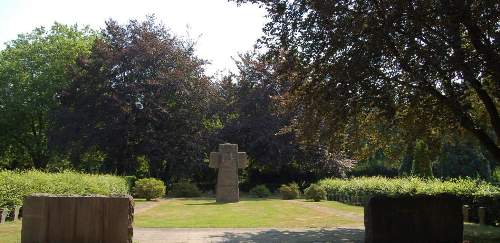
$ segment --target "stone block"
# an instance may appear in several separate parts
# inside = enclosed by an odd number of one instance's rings
[[[463,239],[463,228],[462,203],[460,199],[451,195],[437,195],[433,196],[409,196],[393,197],[381,196],[371,197],[365,209],[365,243],[397,243],[401,242],[412,243],[461,243]]]
[[[133,232],[132,224],[133,220],[133,199],[129,196],[115,196],[111,197],[99,196],[57,196],[42,194],[36,194],[25,198],[23,206],[23,214],[21,240],[22,243],[53,242],[62,242],[85,243],[97,242],[106,243],[131,243]]]
[[[484,207],[479,207],[478,210],[479,224],[484,225],[486,225],[486,208]]]
[[[21,206],[15,206],[15,208],[13,210],[13,220],[19,220],[20,218],[20,214]]]
[[[224,143],[219,145],[219,152],[211,152],[209,167],[218,169],[218,173],[216,191],[216,202],[239,202],[239,192],[238,169],[242,169],[248,166],[248,160],[245,152],[238,152],[238,146],[235,144]]]
[[[464,222],[470,222],[470,216],[469,218],[470,212],[470,207],[467,205],[463,205],[463,218]]]
[[[4,224],[9,214],[9,212],[8,208],[0,208],[0,224]]]

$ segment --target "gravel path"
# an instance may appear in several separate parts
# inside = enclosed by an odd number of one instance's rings
[[[364,232],[364,228],[335,228],[313,229],[265,229],[261,228],[257,229],[227,228],[208,228],[196,229],[190,228],[188,229],[134,228],[134,242],[145,243],[162,243],[185,242],[193,243],[216,242],[260,242],[264,243],[281,242],[347,242],[363,242]]]

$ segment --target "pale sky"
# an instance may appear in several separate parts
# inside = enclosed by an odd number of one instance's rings
[[[0,49],[4,48],[5,42],[16,38],[18,34],[29,32],[39,26],[51,26],[55,21],[66,24],[88,25],[96,29],[103,28],[105,20],[112,18],[124,24],[131,18],[143,19],[148,14],[153,14],[177,35],[185,36],[189,33],[190,38],[197,40],[197,55],[212,62],[212,64],[206,67],[209,74],[213,74],[218,70],[230,70],[235,71],[235,67],[231,57],[236,57],[240,53],[251,50],[256,41],[262,34],[262,28],[265,22],[265,11],[253,5],[246,4],[239,7],[233,2],[225,0],[76,0],[0,0]]]

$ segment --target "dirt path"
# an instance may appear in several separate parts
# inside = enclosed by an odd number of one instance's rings
[[[351,243],[363,242],[364,233],[364,229],[360,228],[331,228],[309,229],[283,229],[261,228],[257,229],[227,228],[204,228],[174,229],[136,228],[135,228],[134,231],[134,242],[145,243],[162,243],[183,242],[194,243],[217,242],[260,242],[264,243],[279,242],[342,242]]]
[[[167,200],[165,199],[157,199],[157,201],[149,201],[138,203],[135,204],[134,209],[134,214],[141,213],[152,208],[153,208],[162,204]]]
[[[338,216],[353,220],[354,221],[364,222],[364,216],[361,214],[345,211],[328,207],[322,206],[316,203],[306,202],[304,201],[290,200],[291,203],[295,203],[307,208],[309,208],[321,213],[333,216]]]

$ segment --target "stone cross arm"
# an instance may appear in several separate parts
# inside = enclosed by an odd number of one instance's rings
[[[248,162],[247,155],[245,152],[237,152],[237,145],[229,144],[221,144],[219,148],[219,152],[211,152],[210,155],[210,160],[209,167],[212,168],[220,168],[220,164],[222,163],[223,159],[232,161],[237,164],[237,168],[240,169],[246,168],[248,166]]]

